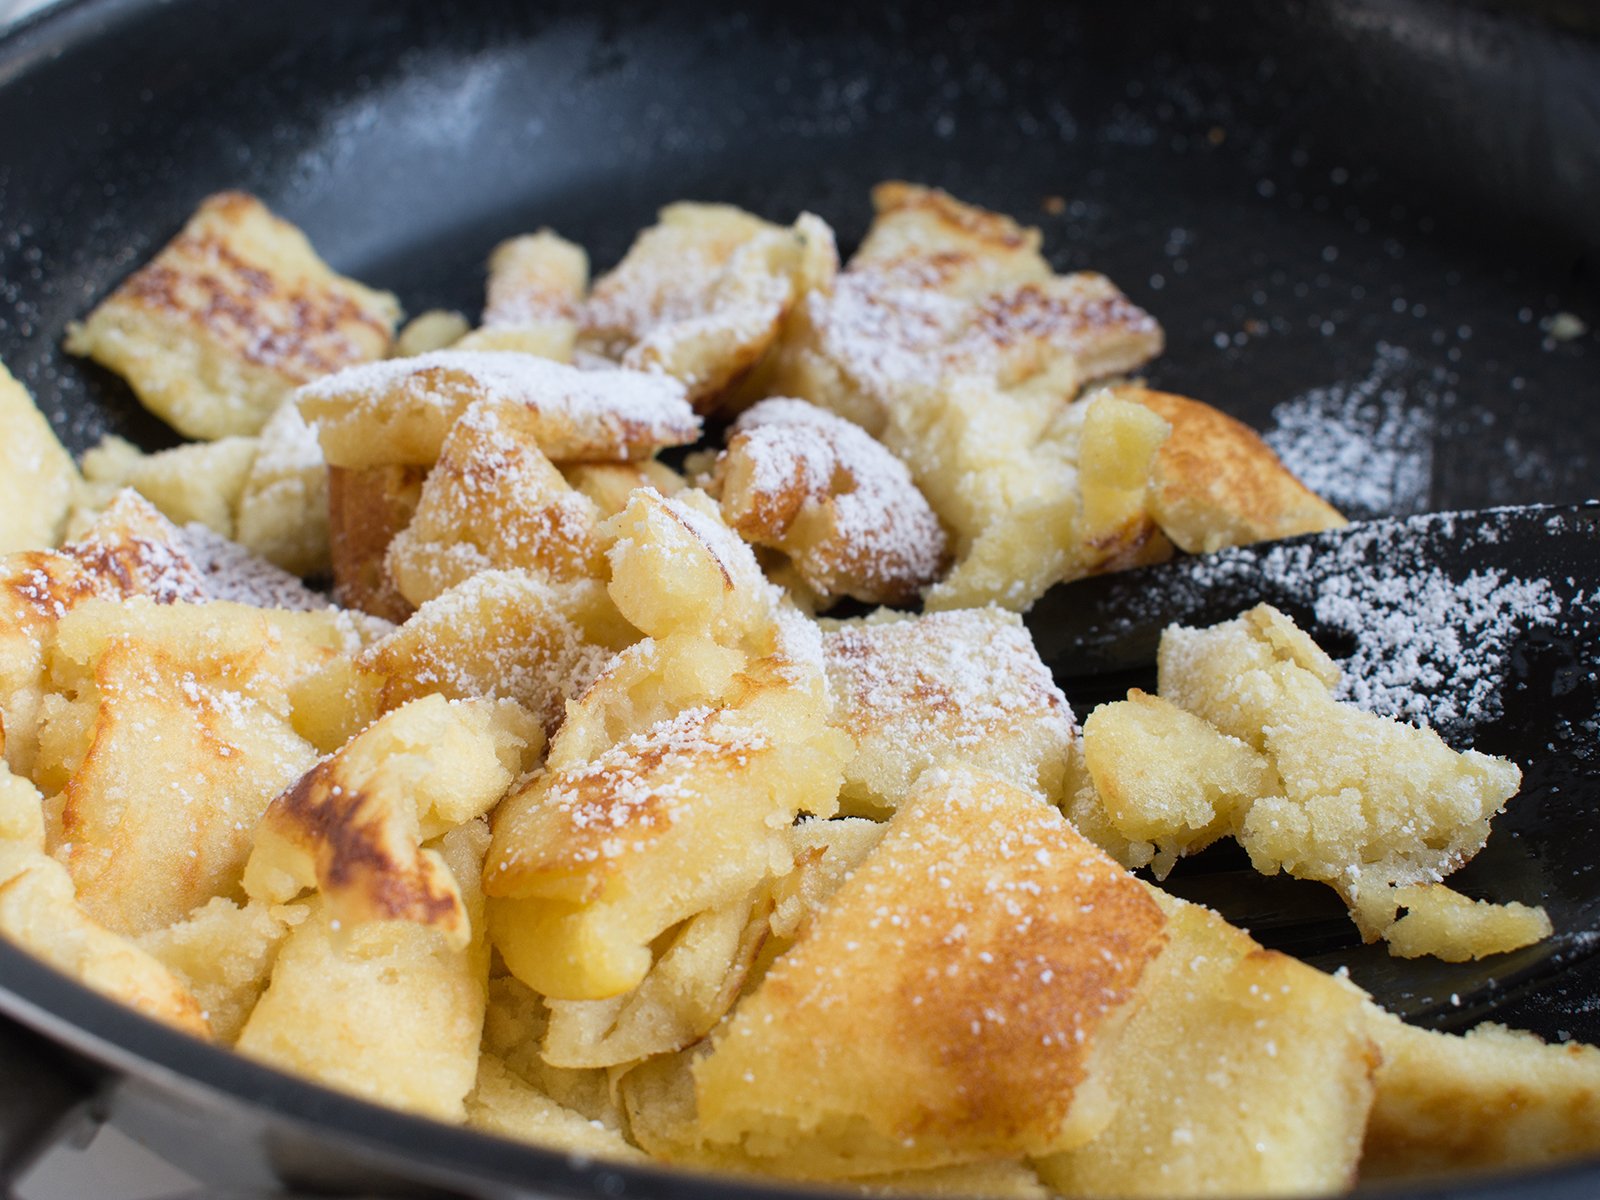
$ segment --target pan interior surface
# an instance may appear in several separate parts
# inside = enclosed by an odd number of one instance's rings
[[[615,261],[663,203],[682,198],[730,201],[777,220],[809,207],[832,222],[847,250],[867,227],[867,187],[886,177],[924,181],[1039,226],[1057,268],[1102,270],[1164,323],[1169,349],[1149,370],[1151,383],[1198,396],[1277,436],[1280,449],[1354,515],[1586,498],[1594,468],[1592,336],[1557,342],[1540,326],[1564,311],[1595,327],[1593,254],[1600,232],[1564,211],[1565,194],[1590,182],[1579,152],[1547,164],[1541,190],[1503,164],[1433,160],[1456,127],[1522,129],[1542,96],[1492,109],[1473,37],[1501,39],[1508,74],[1536,51],[1579,39],[1456,4],[1347,4],[1107,11],[1098,6],[995,4],[967,14],[822,7],[791,13],[628,5],[281,4],[260,12],[198,0],[180,6],[82,3],[16,37],[1,81],[0,354],[33,390],[75,450],[116,429],[151,444],[172,435],[146,419],[117,380],[60,355],[61,332],[174,233],[202,196],[228,186],[248,189],[303,228],[335,267],[397,292],[411,313],[439,305],[476,313],[487,252],[499,239],[546,225],[588,247],[597,270]],[[1374,450],[1359,473],[1316,458],[1312,428],[1365,435]],[[1392,112],[1398,76],[1429,67],[1462,91]]]
[[[677,199],[724,200],[785,223],[806,208],[833,223],[847,251],[868,226],[867,188],[890,177],[926,182],[1039,227],[1056,268],[1102,270],[1164,325],[1168,350],[1147,372],[1151,385],[1198,397],[1262,430],[1291,467],[1353,517],[1590,498],[1600,445],[1600,352],[1599,329],[1600,40],[1581,14],[1562,27],[1529,8],[1425,0],[1118,6],[997,2],[975,10],[817,5],[790,11],[633,3],[274,3],[79,1],[31,22],[0,45],[0,357],[31,390],[68,446],[78,452],[113,432],[153,449],[174,441],[115,377],[61,353],[62,333],[178,229],[202,196],[231,187],[252,191],[301,228],[336,269],[397,293],[410,314],[437,306],[478,313],[486,254],[502,238],[547,226],[588,247],[597,271],[616,261],[659,206]],[[1600,844],[1594,739],[1557,737],[1597,714],[1573,711],[1549,647],[1531,658],[1502,724],[1473,733],[1481,749],[1516,755],[1530,774],[1530,803],[1512,808],[1464,881],[1484,894],[1553,888],[1572,920],[1593,915],[1600,893],[1581,848]],[[1486,969],[1415,968],[1413,1013],[1446,1027],[1483,1014],[1548,1036],[1600,1041],[1599,974],[1585,929],[1568,929],[1565,942]],[[1352,951],[1359,974],[1399,969]],[[1321,947],[1314,960],[1335,967],[1344,949]]]

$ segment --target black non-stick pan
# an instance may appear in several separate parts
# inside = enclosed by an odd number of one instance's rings
[[[1600,442],[1600,114],[1600,18],[1582,0],[1495,4],[1462,0],[1268,0],[1208,3],[990,2],[958,8],[909,3],[750,5],[322,0],[81,0],[50,11],[0,40],[0,355],[30,388],[74,450],[116,431],[152,447],[171,440],[114,378],[60,354],[62,330],[173,234],[203,195],[227,187],[248,188],[302,227],[337,268],[398,293],[412,312],[438,305],[476,312],[486,251],[501,237],[547,225],[588,246],[598,268],[613,262],[660,204],[681,198],[731,201],[784,222],[806,207],[830,219],[847,249],[866,227],[868,185],[891,176],[928,182],[1040,226],[1058,267],[1102,269],[1165,324],[1169,350],[1148,372],[1153,384],[1202,398],[1269,432],[1286,459],[1356,517],[1591,498]],[[748,1196],[755,1190],[662,1171],[609,1169],[373,1108],[159,1028],[0,944],[0,1179],[70,1121],[109,1117],[220,1188],[429,1195]],[[1600,1039],[1593,961],[1573,952],[1514,987],[1468,989],[1478,1008],[1548,1036]],[[1584,851],[1600,847],[1600,792],[1515,814],[1516,857],[1556,856],[1593,899]],[[1600,1164],[1412,1190],[1407,1195],[1585,1200],[1600,1193]],[[1506,718],[1521,736],[1557,712],[1538,689],[1506,698]]]

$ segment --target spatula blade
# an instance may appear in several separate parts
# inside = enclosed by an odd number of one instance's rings
[[[1254,874],[1235,846],[1220,846],[1178,866],[1168,889],[1217,908],[1265,942],[1330,970],[1344,966],[1387,1007],[1425,1023],[1456,1029],[1492,1015],[1546,1034],[1600,1038],[1600,1005],[1581,1012],[1550,998],[1600,990],[1600,854],[1600,676],[1594,655],[1600,636],[1600,502],[1388,518],[1281,542],[1237,548],[1057,587],[1026,618],[1039,648],[1080,718],[1096,703],[1119,698],[1130,685],[1154,690],[1160,632],[1171,623],[1200,626],[1230,619],[1262,600],[1287,612],[1342,663],[1347,698],[1375,712],[1433,725],[1452,745],[1508,756],[1524,770],[1523,788],[1497,820],[1487,848],[1450,882],[1474,897],[1545,904],[1557,933],[1542,944],[1468,964],[1392,959],[1381,945],[1362,946],[1328,888]]]

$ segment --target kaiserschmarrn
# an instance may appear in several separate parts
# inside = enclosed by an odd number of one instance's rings
[[[1018,613],[1062,580],[1343,524],[1248,428],[1209,405],[1128,378],[1163,349],[1161,326],[1101,274],[1053,272],[1034,230],[925,186],[884,183],[868,235],[842,268],[830,226],[809,212],[777,224],[725,205],[675,203],[596,279],[583,248],[541,229],[493,248],[481,320],[427,312],[401,327],[397,298],[334,273],[294,227],[239,193],[208,198],[179,236],[67,332],[67,348],[122,374],[140,401],[194,441],[155,453],[109,438],[73,462],[16,379],[0,380],[0,934],[85,984],[198,1037],[368,1100],[576,1155],[820,1183],[870,1194],[1061,1196],[1329,1195],[1366,1179],[1535,1162],[1600,1151],[1600,1051],[1484,1025],[1462,1038],[1404,1025],[1351,983],[1285,956],[1158,885],[1180,857],[1234,838],[1258,870],[1327,883],[1392,954],[1461,960],[1524,946],[1552,932],[1542,908],[1471,900],[1444,880],[1482,848],[1520,783],[1519,768],[1337,700],[1340,668],[1307,634],[1266,604],[1210,628],[1165,631],[1157,687],[1075,716]]]

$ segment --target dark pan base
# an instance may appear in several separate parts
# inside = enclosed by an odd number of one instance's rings
[[[251,189],[304,229],[337,268],[398,292],[410,312],[440,305],[477,313],[485,255],[498,238],[547,225],[589,246],[597,268],[615,261],[660,204],[682,198],[732,201],[779,220],[808,207],[834,223],[847,249],[867,227],[869,184],[893,176],[928,182],[1040,225],[1058,267],[1102,269],[1164,322],[1170,347],[1148,376],[1269,430],[1317,414],[1378,448],[1333,482],[1353,516],[1591,498],[1600,446],[1600,340],[1548,338],[1540,323],[1564,311],[1600,328],[1600,43],[1581,5],[1393,0],[1124,5],[990,3],[956,15],[921,5],[788,5],[780,12],[652,4],[104,0],[68,4],[0,42],[0,357],[27,383],[74,450],[116,431],[153,448],[173,440],[110,375],[60,355],[61,333],[174,232],[203,195],[228,186]],[[109,1069],[118,1118],[211,1179],[258,1187],[275,1172],[337,1188],[409,1178],[457,1194],[728,1195],[693,1178],[605,1170],[369,1108],[156,1028],[0,946],[0,1008]],[[1588,919],[1599,895],[1583,850],[1600,842],[1594,782],[1550,800],[1541,766],[1524,761],[1543,802],[1513,810],[1464,880],[1481,890],[1534,888],[1559,870],[1564,917]],[[1496,1015],[1547,1034],[1600,1038],[1594,964],[1577,949],[1497,965],[1502,978],[1467,991]],[[1542,728],[1556,724],[1546,681],[1508,701],[1506,722],[1479,743],[1536,759]],[[1600,1173],[1582,1170],[1447,1194],[1563,1200],[1600,1193]],[[1450,979],[1417,967],[1406,1010],[1448,1024]],[[1321,963],[1344,946],[1301,947]],[[1348,937],[1334,908],[1327,936]]]

